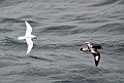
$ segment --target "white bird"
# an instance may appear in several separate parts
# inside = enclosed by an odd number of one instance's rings
[[[32,28],[28,22],[26,20],[25,22],[27,29],[25,35],[25,36],[18,37],[18,40],[22,40],[26,39],[26,41],[28,46],[26,55],[29,54],[29,53],[31,50],[33,46],[33,41],[32,40],[33,38],[37,39],[37,37],[36,36],[31,34],[32,30]]]
[[[100,53],[96,50],[98,49],[102,49],[102,47],[101,46],[96,44],[96,45],[93,43],[89,42],[85,42],[85,43],[87,46],[87,48],[81,48],[80,50],[85,52],[88,51],[92,53],[94,57],[96,67],[99,63],[100,59]]]

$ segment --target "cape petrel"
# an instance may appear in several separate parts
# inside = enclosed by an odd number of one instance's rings
[[[98,64],[99,64],[100,58],[100,53],[96,50],[98,49],[102,49],[102,47],[100,45],[89,42],[85,42],[85,43],[87,46],[87,48],[82,48],[79,50],[86,52],[87,51],[92,53],[94,57],[96,68]]]

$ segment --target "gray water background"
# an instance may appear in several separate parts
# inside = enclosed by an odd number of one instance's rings
[[[124,0],[0,0],[0,83],[124,83],[124,24]],[[25,40],[21,41],[17,40],[18,36],[23,36],[25,33],[26,27],[24,22],[25,20],[29,22],[33,28],[32,34],[37,36],[38,40],[34,40],[34,46],[32,50],[29,55],[25,56],[27,47]],[[98,51],[101,53],[101,58],[98,67],[95,67],[94,59],[91,53],[85,52],[80,52],[80,48],[87,46],[83,43],[87,41],[94,42],[99,44],[104,48]]]

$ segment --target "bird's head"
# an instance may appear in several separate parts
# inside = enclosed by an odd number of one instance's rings
[[[92,44],[94,43],[89,42],[85,42],[85,43],[88,47],[92,47]]]
[[[33,39],[37,39],[38,38],[34,35],[33,34]]]
[[[86,45],[91,45],[91,42],[85,42]]]
[[[85,42],[85,44],[90,44],[90,42]]]

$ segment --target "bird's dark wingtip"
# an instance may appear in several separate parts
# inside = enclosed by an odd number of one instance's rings
[[[103,49],[102,46],[98,45],[94,45],[93,48],[99,49]]]
[[[80,48],[80,51],[83,51],[83,48]]]
[[[98,66],[99,62],[100,61],[95,61],[96,68]]]
[[[97,68],[98,65],[99,64],[95,64]]]

